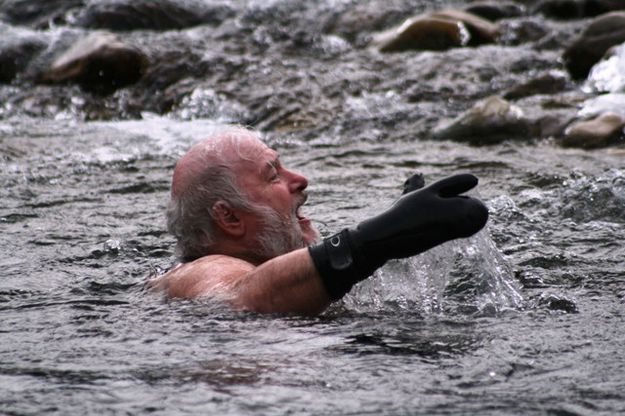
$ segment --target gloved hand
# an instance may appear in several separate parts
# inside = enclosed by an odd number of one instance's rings
[[[484,227],[488,218],[488,211],[485,205],[477,199],[460,195],[476,186],[479,180],[471,174],[460,174],[443,179],[425,188],[405,193],[394,205],[384,212],[359,224],[355,228],[345,229],[315,245],[309,247],[310,254],[332,300],[338,300],[346,294],[354,284],[370,276],[389,259],[397,259],[413,256],[452,239],[468,237],[474,234]]]

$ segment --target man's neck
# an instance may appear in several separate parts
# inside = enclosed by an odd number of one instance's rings
[[[258,253],[257,244],[251,245],[241,241],[232,241],[228,240],[214,246],[207,255],[224,255],[243,260],[255,266],[258,266],[270,259]]]

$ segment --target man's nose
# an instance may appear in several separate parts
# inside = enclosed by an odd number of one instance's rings
[[[300,192],[306,189],[308,185],[308,180],[303,176],[297,173],[292,171],[288,171],[289,175],[290,175],[289,182],[290,191],[294,193],[295,192]]]

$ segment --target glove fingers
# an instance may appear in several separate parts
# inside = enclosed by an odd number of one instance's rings
[[[470,174],[460,174],[451,176],[436,182],[429,187],[434,190],[442,197],[450,197],[458,195],[468,191],[473,188],[478,184],[478,178]]]
[[[480,201],[474,198],[466,198],[465,201],[466,205],[465,212],[466,217],[462,224],[462,227],[458,229],[458,235],[461,237],[468,237],[474,234],[480,230],[486,225],[489,215],[488,208]]]

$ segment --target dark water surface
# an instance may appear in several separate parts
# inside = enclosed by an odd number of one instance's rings
[[[389,206],[400,193],[403,180],[415,171],[423,172],[428,183],[452,173],[469,171],[481,178],[477,193],[491,208],[488,228],[469,240],[448,243],[414,259],[391,263],[320,317],[268,316],[238,313],[208,302],[167,302],[142,290],[145,279],[172,265],[174,240],[164,231],[164,211],[174,162],[189,146],[224,121],[245,122],[249,107],[201,86],[174,111],[159,116],[148,110],[136,119],[88,122],[80,105],[55,110],[43,107],[40,114],[4,103],[0,125],[0,413],[11,415],[67,414],[356,415],[612,415],[625,413],[624,249],[625,165],[621,148],[592,150],[563,149],[546,139],[478,147],[421,137],[440,117],[454,115],[510,80],[522,81],[529,71],[506,72],[505,60],[557,67],[556,52],[522,46],[488,46],[437,53],[384,57],[333,36],[316,39],[331,56],[294,56],[279,45],[264,54],[239,55],[251,72],[267,67],[268,84],[251,85],[258,73],[243,77],[250,92],[269,86],[289,104],[309,105],[311,123],[292,129],[260,123],[271,145],[280,151],[284,163],[309,177],[311,195],[305,211],[325,234],[352,224]],[[233,3],[234,16],[258,16],[256,39],[278,27],[267,15],[276,10],[296,21],[331,9],[344,10],[349,3],[326,1],[301,11],[290,2]],[[171,39],[184,37],[192,44],[209,26],[165,33],[154,47],[172,48]],[[2,87],[3,97],[27,92],[14,85]],[[404,8],[411,2],[380,2],[377,7]],[[462,2],[417,2],[422,9]],[[123,92],[101,100],[108,105],[125,100]],[[443,67],[425,83],[415,78]],[[547,23],[568,32],[574,23]],[[220,60],[234,60],[233,56],[217,49]],[[361,83],[372,91],[348,92]],[[332,56],[328,44],[344,50]],[[369,85],[370,77],[388,77]],[[74,103],[85,99],[77,89]],[[412,90],[400,89],[402,79]],[[476,75],[476,67],[489,74]]]

